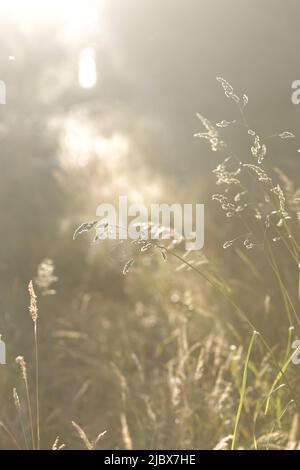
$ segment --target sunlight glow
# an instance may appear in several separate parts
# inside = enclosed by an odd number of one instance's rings
[[[120,159],[123,159],[129,153],[129,140],[125,135],[118,132],[113,132],[110,136],[106,136],[99,134],[88,121],[83,118],[77,117],[69,117],[63,124],[63,133],[61,143],[62,154],[61,155],[61,162],[64,167],[85,167],[93,159],[98,159],[104,167],[111,170],[115,170],[119,163]]]
[[[31,27],[36,26],[50,25],[52,23],[59,23],[63,25],[66,33],[70,34],[74,37],[79,35],[84,32],[94,30],[99,22],[98,13],[101,9],[101,15],[106,0],[99,0],[95,1],[89,0],[11,0],[0,2],[0,20],[6,23],[10,22],[15,23],[23,27],[27,32],[34,32]]]
[[[82,88],[88,89],[94,87],[97,81],[97,71],[96,67],[95,54],[93,48],[88,48],[83,50],[80,54],[79,62],[78,79],[79,83]]]

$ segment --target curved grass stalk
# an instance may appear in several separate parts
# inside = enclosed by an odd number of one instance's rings
[[[255,412],[253,422],[253,446],[255,450],[258,450],[257,444],[256,433],[256,425],[258,417],[268,397],[269,396],[265,396],[260,402],[258,402],[256,411]],[[285,387],[285,384],[282,384],[273,390],[272,394],[274,394],[278,391]]]
[[[277,375],[272,385],[269,393],[267,399],[265,411],[265,416],[267,413],[269,408],[271,396],[277,384],[281,379],[286,371],[293,358],[300,350],[300,346],[297,347],[297,348],[288,359],[281,368],[280,372]]]
[[[239,423],[244,402],[246,393],[246,389],[248,373],[248,369],[250,358],[251,353],[254,343],[255,339],[258,334],[256,331],[253,331],[252,337],[250,341],[247,353],[244,369],[243,374],[242,385],[240,395],[240,399],[238,408],[236,416],[234,429],[232,441],[231,450],[234,450],[236,445],[237,436]]]
[[[275,420],[274,421],[272,426],[270,430],[269,436],[273,433],[275,428],[277,420],[279,423],[280,421],[283,417],[287,411],[291,404],[294,404],[294,400],[290,400],[285,407],[279,417]],[[267,450],[270,450],[268,449],[269,445],[270,439],[268,439],[267,446]]]
[[[289,294],[287,289],[283,281],[273,252],[271,247],[269,243],[267,241],[267,245],[269,249],[270,257],[270,264],[273,271],[277,279],[281,292],[284,302],[290,325],[291,326],[293,326],[291,315],[291,310],[293,313],[298,323],[299,326],[300,324],[300,319],[297,313]]]

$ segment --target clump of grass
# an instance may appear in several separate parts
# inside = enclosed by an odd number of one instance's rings
[[[218,308],[223,309],[225,299],[231,315],[237,317],[224,327],[240,342],[252,332],[252,336],[246,356],[241,380],[239,371],[231,364],[232,380],[237,391],[238,405],[232,421],[232,449],[236,448],[238,433],[240,441],[250,448],[268,445],[284,445],[283,433],[275,431],[290,414],[290,402],[300,411],[294,377],[290,378],[288,367],[291,363],[291,336],[300,328],[299,303],[299,283],[300,249],[299,234],[300,192],[282,170],[272,166],[272,161],[270,157],[272,141],[292,139],[296,137],[291,131],[281,131],[271,136],[263,136],[248,123],[246,112],[249,100],[247,94],[239,95],[223,77],[216,77],[226,96],[237,108],[238,116],[233,119],[224,119],[215,123],[200,114],[196,115],[206,130],[194,135],[209,142],[213,152],[222,152],[223,158],[214,170],[218,192],[212,195],[212,199],[217,202],[238,233],[222,242],[224,250],[234,250],[242,264],[246,291],[257,285],[258,300],[263,299],[266,315],[270,315],[269,322],[278,322],[280,336],[277,343],[271,337],[268,326],[257,313],[253,301],[245,308],[240,298],[246,292],[236,286],[243,284],[241,280],[222,275],[218,266],[208,257],[199,261],[182,251],[182,244],[166,245],[141,238],[130,245],[136,248],[124,266],[122,274],[126,274],[134,267],[137,256],[160,252],[163,259],[172,258],[180,262],[180,270],[185,269],[201,276],[205,284],[210,286],[220,297]],[[223,135],[227,128],[235,126],[249,142],[249,146],[241,158],[226,141]],[[168,368],[174,407],[180,406],[184,381],[181,374],[177,375],[172,366]],[[261,435],[257,438],[240,426],[243,409],[249,415],[251,411],[255,430],[259,427]],[[83,224],[75,231],[74,238],[95,228],[96,232],[94,241],[100,241],[97,237],[98,223],[94,220]],[[249,387],[260,392],[251,407],[246,392]],[[254,358],[250,357],[256,335],[253,331],[260,331]],[[262,379],[264,370],[269,373],[262,385],[251,383]],[[257,354],[265,361],[264,369],[260,369]],[[227,435],[223,444],[227,447],[230,440]],[[269,417],[272,433],[265,422]],[[189,353],[183,363],[192,360]],[[282,336],[287,333],[287,341],[282,341]],[[261,274],[263,268],[267,276]],[[280,293],[281,301],[275,292]]]
[[[176,264],[171,290],[178,284],[178,292],[169,296],[166,279],[158,268],[150,281],[139,276],[136,282],[136,294],[130,297],[130,305],[121,305],[115,315],[116,322],[111,321],[111,303],[106,310],[101,302],[101,320],[97,320],[99,304],[94,302],[95,313],[79,335],[82,309],[92,308],[79,296],[78,318],[69,321],[77,326],[72,331],[64,324],[60,339],[93,338],[89,345],[78,344],[80,352],[69,349],[61,353],[83,359],[84,377],[92,375],[100,345],[106,355],[103,368],[110,388],[113,374],[110,362],[119,362],[114,368],[121,393],[119,401],[113,397],[109,416],[115,418],[115,440],[112,445],[121,445],[128,450],[135,447],[162,448],[269,449],[276,448],[299,449],[299,425],[298,380],[295,373],[291,373],[291,346],[293,338],[299,331],[299,233],[300,191],[280,169],[271,167],[271,139],[292,139],[295,135],[289,131],[280,132],[277,136],[264,136],[248,124],[246,116],[248,96],[237,94],[225,79],[217,77],[225,95],[238,110],[238,115],[215,123],[199,114],[199,120],[206,130],[196,135],[209,143],[214,154],[222,151],[222,159],[213,171],[218,189],[212,197],[220,206],[228,223],[230,235],[222,240],[224,257],[232,251],[228,270],[211,255],[184,253],[182,241],[175,244],[148,241],[142,237],[129,245],[127,260],[123,267],[123,275],[138,269],[140,257],[152,257],[156,252],[161,260]],[[15,389],[13,396],[25,447],[40,448],[40,419],[38,337],[38,305],[33,282],[29,286],[30,302],[29,309],[34,329],[35,371],[35,392],[31,398],[25,359],[21,356],[17,358],[25,386],[28,421],[27,427],[23,423],[23,402]],[[232,125],[242,132],[249,145],[240,159],[222,134]],[[45,295],[52,293],[53,265],[46,260],[39,272],[39,284],[35,283]],[[99,242],[108,228],[93,220],[81,225],[73,237],[95,230],[94,243]],[[87,450],[94,450],[104,433],[91,440],[75,419],[71,426]],[[17,449],[23,446],[12,427],[0,422],[1,427]],[[52,445],[53,451],[65,448],[58,436]],[[126,278],[125,282],[130,291],[135,280]],[[89,427],[96,418],[91,405]],[[152,302],[140,302],[145,291]],[[87,390],[81,383],[78,397]],[[35,412],[31,410],[31,401],[36,403]],[[99,375],[97,363],[94,385]],[[93,294],[84,293],[90,300]],[[92,377],[84,383],[93,383]],[[154,227],[142,227],[146,231]],[[101,337],[95,334],[100,329]],[[27,438],[27,428],[31,438]],[[202,280],[200,289],[198,279]]]
[[[40,414],[39,381],[39,365],[38,342],[38,331],[37,327],[38,315],[38,303],[32,280],[28,285],[28,290],[30,298],[30,303],[28,309],[33,323],[34,335],[34,347],[35,369],[35,401],[36,405],[35,412],[35,426],[34,423],[34,416],[32,406],[27,368],[26,362],[23,356],[18,356],[15,360],[20,369],[21,377],[25,387],[25,390],[31,440],[31,448],[34,450],[40,450],[41,446],[40,433]],[[14,404],[18,417],[19,423],[21,428],[24,446],[19,442],[15,435],[6,424],[0,421],[0,426],[19,451],[24,447],[27,451],[30,447],[27,439],[26,428],[23,421],[22,404],[16,389],[14,386],[13,393]],[[101,438],[105,435],[106,431],[99,434],[93,441],[89,441],[85,433],[79,425],[74,422],[71,423],[89,450],[95,449],[97,444]],[[52,450],[62,450],[66,445],[59,442],[59,436],[57,436],[52,446]]]

